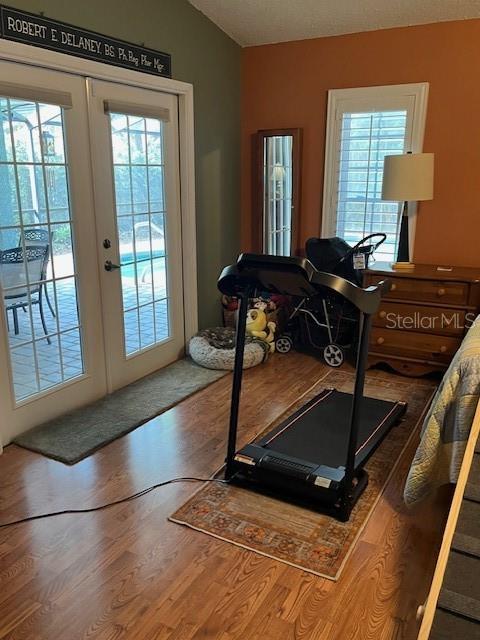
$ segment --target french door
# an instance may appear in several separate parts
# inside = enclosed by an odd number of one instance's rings
[[[107,370],[110,389],[115,389],[178,358],[184,346],[181,228],[180,207],[177,97],[112,83],[89,80],[88,85],[91,130],[95,132],[93,139],[93,152],[98,236],[101,255],[101,275]]]
[[[96,257],[92,261],[92,249],[95,245],[93,193],[89,161],[89,132],[84,83],[81,78],[3,61],[0,65],[0,115],[1,119],[0,152],[0,303],[1,307],[0,376],[2,442],[8,442],[12,436],[59,413],[88,402],[106,393],[100,290]]]
[[[180,357],[184,346],[184,329],[177,100],[175,96],[9,62],[0,62],[0,445],[25,430],[100,397]]]

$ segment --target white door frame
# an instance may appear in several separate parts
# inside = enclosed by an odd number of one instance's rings
[[[51,69],[57,71],[154,90],[177,95],[179,112],[180,188],[182,233],[183,275],[185,339],[186,343],[198,330],[197,264],[196,251],[195,176],[194,151],[194,120],[193,85],[183,82],[117,67],[64,54],[33,46],[0,39],[0,59]]]
[[[182,249],[185,343],[198,331],[197,265],[196,252],[195,178],[194,147],[194,119],[193,86],[188,83],[143,73],[80,58],[30,45],[0,39],[0,60],[22,64],[80,76],[84,78],[88,77],[171,94],[178,96],[178,102],[180,165],[180,199],[182,234]],[[5,328],[3,321],[0,317],[0,330]],[[2,451],[2,442],[0,433],[0,454]]]

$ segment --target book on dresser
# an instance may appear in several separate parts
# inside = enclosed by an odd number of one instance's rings
[[[480,268],[475,268],[422,264],[416,264],[407,270],[394,270],[389,263],[377,262],[364,272],[364,287],[386,279],[391,283],[390,291],[384,295],[381,305],[373,320],[369,351],[369,364],[386,363],[398,372],[413,376],[446,369],[458,348],[467,330],[480,312]]]

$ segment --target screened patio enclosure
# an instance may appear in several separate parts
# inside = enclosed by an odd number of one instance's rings
[[[4,311],[6,315],[15,400],[19,402],[83,374],[85,367],[82,345],[82,325],[79,307],[74,244],[74,222],[83,212],[71,210],[69,194],[69,168],[66,150],[63,107],[13,98],[0,98],[0,280]],[[161,134],[161,123],[128,116],[111,116],[112,139],[125,339],[125,357],[130,356],[168,337],[169,333],[166,276]],[[145,162],[146,139],[151,147],[150,162]],[[96,248],[92,246],[92,260],[96,260]]]

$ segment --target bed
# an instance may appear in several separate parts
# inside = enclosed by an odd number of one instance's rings
[[[421,440],[415,455],[408,475],[404,492],[404,500],[407,505],[414,505],[430,495],[433,490],[441,485],[457,482],[480,393],[480,316],[478,316],[467,333],[459,349],[455,355],[437,391],[423,425],[421,435]]]

